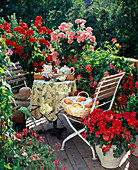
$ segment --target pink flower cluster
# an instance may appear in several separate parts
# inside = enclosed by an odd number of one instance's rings
[[[94,30],[90,27],[85,27],[85,25],[86,21],[82,19],[76,19],[75,22],[77,25],[77,29],[73,28],[73,24],[71,23],[61,23],[58,27],[58,29],[54,30],[51,34],[51,41],[53,45],[53,46],[51,45],[50,49],[51,51],[52,61],[54,61],[57,66],[59,65],[62,60],[64,61],[62,62],[68,63],[69,61],[68,59],[71,54],[72,54],[71,50],[73,49],[77,49],[74,53],[78,52],[78,48],[80,48],[79,54],[80,52],[81,54],[81,49],[82,51],[86,49],[87,49],[91,51],[94,51],[94,46],[96,46],[97,45],[95,36],[93,35],[92,30]],[[65,54],[63,57],[62,54],[65,53]],[[85,47],[87,47],[86,44],[88,45],[88,48]],[[67,50],[67,54],[66,52]]]
[[[92,35],[92,29],[91,27],[87,27],[86,30],[82,30],[86,27],[85,26],[86,21],[84,20],[76,19],[75,22],[76,23],[80,24],[80,29],[76,32],[71,30],[71,28],[74,26],[70,23],[61,23],[61,24],[58,28],[60,29],[57,29],[51,33],[51,41],[56,42],[57,40],[60,41],[60,38],[65,39],[63,38],[67,38],[67,40],[68,44],[72,44],[76,39],[78,43],[83,42],[89,39],[92,43],[93,41],[95,45],[97,45],[95,36]],[[90,50],[94,51],[94,47],[92,46],[90,46]]]
[[[36,160],[36,159],[39,160],[39,156],[35,154],[31,155],[30,159],[31,157],[31,159]]]

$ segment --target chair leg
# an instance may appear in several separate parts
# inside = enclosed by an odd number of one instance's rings
[[[93,157],[92,159],[94,160],[98,160],[97,159],[95,155],[95,150],[94,149],[86,139],[82,137],[81,133],[85,131],[85,128],[81,129],[82,130],[77,131],[72,124],[69,119],[65,114],[63,114],[70,126],[75,132],[71,134],[67,137],[66,137],[62,143],[61,151],[62,150],[64,150],[64,146],[66,142],[67,141],[72,138],[76,136],[77,135],[86,143],[87,143],[89,147],[90,147],[92,151]]]
[[[85,129],[82,129],[78,131],[73,133],[68,136],[63,140],[62,145],[60,150],[64,150],[64,148],[66,141],[67,141],[76,136],[80,134],[78,133],[82,133]]]

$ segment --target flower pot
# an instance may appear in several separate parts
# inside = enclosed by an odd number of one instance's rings
[[[136,148],[134,152],[133,153],[134,156],[138,156],[138,135],[136,135],[136,143],[135,141]]]
[[[99,158],[101,162],[101,165],[106,168],[112,168],[110,169],[115,168],[117,168],[119,165],[121,161],[125,154],[125,150],[122,155],[118,158],[113,157],[113,147],[115,150],[116,146],[114,145],[112,146],[108,152],[107,151],[105,156],[104,157],[101,147],[100,149],[98,144],[97,146],[95,146],[96,151]]]

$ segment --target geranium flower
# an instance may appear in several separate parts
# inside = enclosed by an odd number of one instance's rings
[[[86,67],[87,71],[90,72],[92,71],[92,66],[89,64],[87,64]]]
[[[135,84],[135,86],[138,90],[138,80]]]
[[[116,44],[117,40],[116,38],[112,38],[111,40],[114,44],[115,42]]]
[[[89,142],[92,141],[95,145],[99,145],[102,149],[103,152],[108,152],[112,146],[116,144],[116,149],[114,149],[114,157],[118,157],[119,154],[119,156],[123,153],[124,149],[124,147],[127,152],[128,150],[128,145],[135,142],[134,137],[136,133],[135,124],[136,126],[137,122],[136,117],[134,117],[124,118],[125,113],[118,114],[111,110],[103,112],[100,108],[96,109],[92,112],[88,114],[89,115],[81,119],[81,121],[84,127],[85,127],[85,131],[82,136]],[[118,151],[119,149],[119,153]]]
[[[36,61],[34,64],[34,68],[38,68],[38,63]]]
[[[46,27],[41,27],[38,32],[40,33],[38,34],[43,34],[47,31]]]
[[[81,76],[79,75],[77,75],[77,78],[76,78],[78,82],[80,78],[81,80]]]

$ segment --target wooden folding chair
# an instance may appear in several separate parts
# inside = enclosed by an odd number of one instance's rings
[[[123,73],[120,73],[106,77],[105,77],[99,82],[98,86],[94,95],[93,101],[93,105],[91,109],[91,112],[95,109],[99,107],[101,107],[104,111],[111,110],[115,97],[118,87],[122,78],[125,74],[125,72],[121,72]],[[73,129],[74,133],[71,134],[64,139],[62,143],[61,150],[64,150],[65,143],[70,139],[78,135],[79,137],[89,145],[92,151],[93,156],[93,160],[96,160],[95,151],[94,149],[86,139],[82,137],[81,133],[85,131],[85,128],[78,130],[72,125],[72,121],[74,121],[80,123],[81,123],[81,116],[80,118],[72,116],[65,112],[63,108],[62,110],[58,111],[63,114],[63,115],[66,119],[72,129]],[[99,105],[97,107],[96,104],[97,100],[99,103]],[[104,110],[103,108],[104,106]],[[106,106],[106,110],[105,108]]]
[[[27,87],[25,74],[23,70],[21,65],[20,65],[19,61],[15,63],[13,63],[13,66],[7,66],[7,71],[5,73],[7,81],[7,82],[10,86],[11,87],[10,91],[14,94],[14,101],[13,101],[15,106],[29,106],[30,100],[20,100],[16,98],[17,93],[18,92],[14,93],[16,87],[17,90],[19,90],[19,88],[23,87]]]

